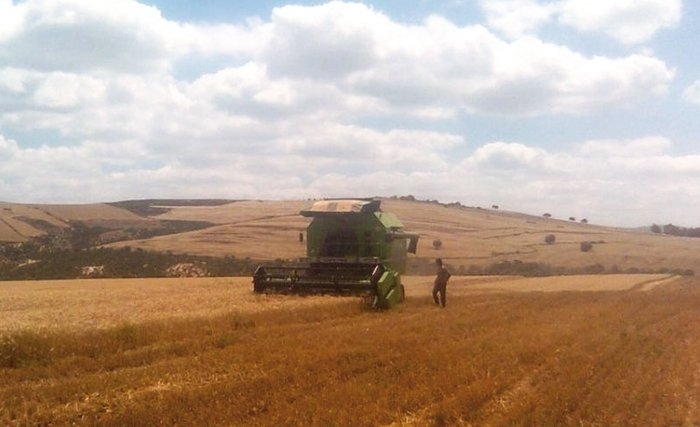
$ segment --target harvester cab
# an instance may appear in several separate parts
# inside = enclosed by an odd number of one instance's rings
[[[354,199],[350,200],[325,200],[315,202],[309,209],[301,211],[300,215],[312,218],[307,230],[307,258],[293,264],[283,265],[259,265],[253,276],[253,288],[255,292],[281,292],[307,294],[322,294],[355,295],[365,297],[370,304],[379,308],[390,308],[405,298],[404,288],[401,282],[401,274],[405,273],[407,253],[415,253],[419,235],[405,232],[402,224],[394,214],[380,211],[380,199]]]

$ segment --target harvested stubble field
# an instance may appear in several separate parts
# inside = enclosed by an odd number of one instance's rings
[[[408,300],[393,311],[375,312],[363,308],[355,298],[258,296],[251,294],[248,279],[185,279],[126,281],[35,282],[0,284],[3,335],[0,344],[0,425],[368,425],[401,426],[468,425],[700,425],[700,289],[698,279],[661,276],[582,276],[538,279],[499,277],[454,277],[450,285],[446,310],[432,306],[429,277],[406,277]],[[12,316],[17,325],[9,327],[5,320]]]

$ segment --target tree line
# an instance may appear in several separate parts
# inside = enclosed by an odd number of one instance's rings
[[[3,247],[0,263],[0,280],[29,280],[72,279],[83,277],[85,266],[100,266],[98,277],[111,278],[133,278],[168,277],[173,265],[188,264],[197,266],[199,271],[205,271],[205,275],[217,277],[250,275],[256,266],[251,259],[240,259],[230,256],[222,258],[165,252],[154,252],[126,247],[121,249],[101,248],[94,248],[82,250],[61,249],[50,252],[26,252],[18,248],[8,249]],[[19,257],[18,249],[23,253]]]
[[[117,249],[101,247],[101,234],[105,231],[100,227],[92,227],[80,222],[74,222],[69,228],[37,237],[21,243],[0,243],[0,280],[72,279],[85,276],[84,268],[88,266],[98,266],[99,277],[112,278],[155,277],[166,277],[171,274],[172,265],[183,264],[197,265],[197,271],[204,271],[207,276],[230,276],[251,275],[256,265],[251,259],[239,259],[232,256],[217,257],[147,251],[128,247]]]
[[[651,227],[651,232],[659,234],[664,234],[676,236],[689,237],[700,237],[700,228],[685,227],[681,227],[671,224],[663,225],[663,226],[654,223]]]

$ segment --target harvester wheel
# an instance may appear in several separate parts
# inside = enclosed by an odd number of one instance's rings
[[[254,284],[253,289],[255,293],[263,293],[265,288],[264,284],[256,282],[254,282]]]
[[[362,300],[363,306],[370,309],[374,310],[378,308],[378,304],[379,300],[378,296],[376,294],[374,295],[368,295],[363,297]]]
[[[264,281],[266,273],[263,266],[258,266],[255,271],[253,277],[253,289],[255,293],[261,293],[264,291],[265,287]]]

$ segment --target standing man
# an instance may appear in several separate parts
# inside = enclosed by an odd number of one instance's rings
[[[437,274],[434,283],[432,294],[436,305],[440,305],[444,308],[446,304],[446,289],[447,283],[451,275],[447,269],[443,265],[442,259],[437,258],[435,262],[437,267]],[[440,299],[438,299],[438,292],[440,295]]]

